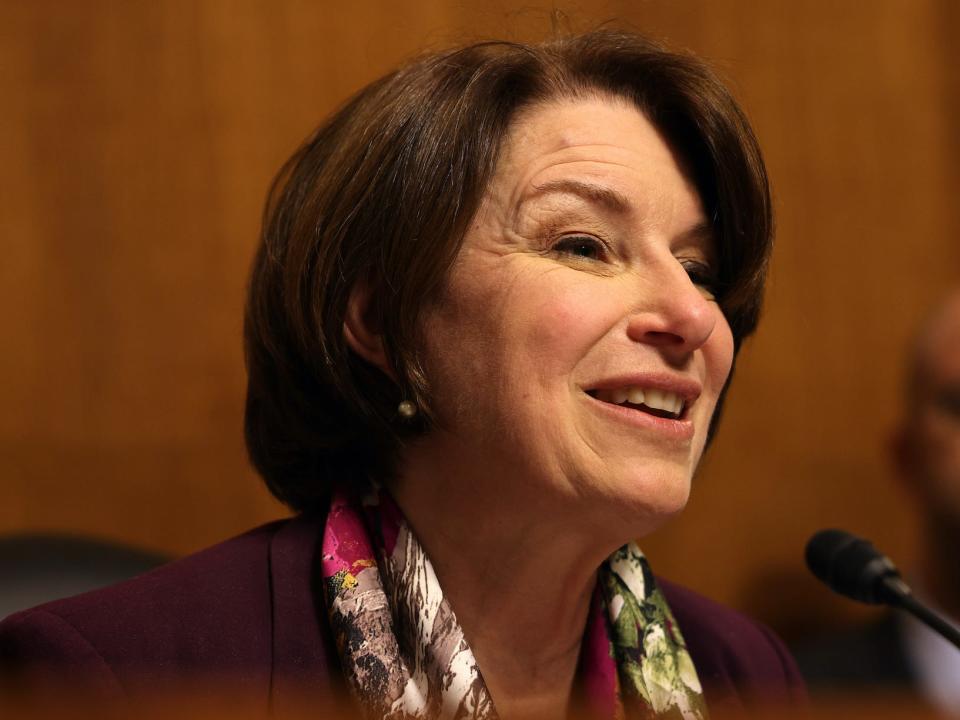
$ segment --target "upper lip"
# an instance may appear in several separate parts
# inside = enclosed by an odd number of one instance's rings
[[[684,406],[688,407],[698,398],[702,391],[702,384],[696,380],[667,373],[632,373],[608,378],[580,386],[584,392],[603,390],[612,390],[629,387],[639,387],[645,389],[655,389],[676,394],[684,401]]]

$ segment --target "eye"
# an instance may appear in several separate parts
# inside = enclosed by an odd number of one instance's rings
[[[608,255],[606,246],[599,239],[589,236],[568,236],[561,239],[552,246],[551,250],[555,253],[589,260],[600,261],[605,259]]]
[[[955,419],[960,420],[960,386],[956,387],[948,388],[938,395],[935,401],[938,407],[948,415]]]
[[[683,267],[691,281],[700,291],[703,296],[710,301],[715,300],[718,290],[718,280],[715,273],[711,267],[705,263],[699,261],[686,259],[680,261]]]

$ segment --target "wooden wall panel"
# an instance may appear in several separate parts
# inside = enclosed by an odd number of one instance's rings
[[[0,3],[0,218],[4,260],[0,265],[0,384],[0,531],[59,529],[111,537],[180,554],[284,513],[263,491],[245,461],[240,433],[244,379],[240,338],[243,289],[266,188],[274,171],[319,120],[357,88],[421,49],[489,36],[539,38],[550,31],[550,5],[411,0],[400,14],[391,3],[227,1],[99,2]],[[722,431],[700,475],[689,511],[646,543],[658,569],[715,596],[776,620],[780,607],[754,588],[768,581],[814,593],[797,579],[802,545],[810,531],[831,523],[861,530],[903,556],[913,549],[911,511],[887,470],[882,441],[897,413],[900,358],[914,323],[960,269],[956,127],[960,116],[955,4],[948,0],[819,3],[809,2],[624,0],[620,2],[558,3],[575,29],[614,19],[712,59],[740,95],[760,134],[775,187],[779,234],[764,325],[742,357]]]

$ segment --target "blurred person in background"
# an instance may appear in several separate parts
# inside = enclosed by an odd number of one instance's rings
[[[0,626],[0,660],[14,682],[43,684],[56,674],[110,697],[214,675],[241,681],[243,690],[272,708],[296,687],[324,697],[345,687],[368,717],[556,718],[576,709],[597,717],[706,717],[707,709],[737,708],[756,699],[803,700],[803,688],[795,665],[776,635],[747,618],[655,576],[636,543],[683,509],[741,346],[757,325],[773,229],[768,180],[756,138],[734,99],[704,63],[629,34],[604,31],[532,45],[492,41],[422,58],[364,88],[318,129],[282,170],[271,193],[250,286],[246,323],[248,378],[246,437],[251,458],[273,493],[299,513],[112,588],[13,615]]]
[[[922,324],[909,354],[902,415],[891,442],[893,463],[898,476],[921,517],[921,551],[910,581],[918,595],[960,625],[960,286],[949,293]],[[937,709],[960,715],[960,654],[954,646],[907,613],[887,611],[880,620],[868,626],[797,649],[797,659],[812,688],[821,691],[903,690],[912,692]]]

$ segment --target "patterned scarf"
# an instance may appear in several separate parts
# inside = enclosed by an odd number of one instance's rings
[[[322,573],[330,622],[349,689],[363,707],[366,718],[407,718],[496,720],[498,716],[473,655],[449,603],[445,599],[430,562],[395,503],[385,491],[375,489],[360,502],[343,492],[335,492],[326,523],[321,552]],[[666,717],[687,720],[704,720],[707,716],[698,678],[682,636],[642,553],[632,542],[615,552],[601,567],[584,638],[576,680],[577,691],[589,716],[608,719]]]

